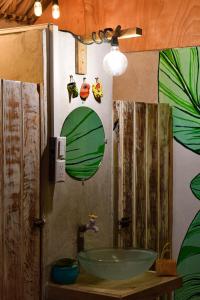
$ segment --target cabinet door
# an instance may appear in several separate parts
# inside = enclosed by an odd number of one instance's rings
[[[40,217],[40,111],[40,99],[36,84],[0,80],[0,85],[0,299],[5,300],[39,300],[40,294],[40,244],[41,228],[34,227],[34,218]]]

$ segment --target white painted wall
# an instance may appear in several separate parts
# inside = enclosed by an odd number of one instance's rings
[[[89,98],[83,103],[79,97],[74,99],[69,103],[67,88],[67,84],[69,81],[69,76],[71,73],[80,89],[84,75],[75,75],[75,40],[70,34],[58,31],[57,27],[53,27],[53,42],[52,46],[53,54],[53,59],[51,67],[52,78],[51,85],[53,96],[53,109],[52,122],[54,136],[59,136],[64,121],[66,117],[71,111],[80,106],[87,106],[95,110],[101,119],[104,127],[106,137],[108,144],[106,145],[104,158],[101,166],[97,173],[82,186],[82,183],[71,178],[66,174],[66,183],[57,183],[54,188],[52,203],[49,203],[49,210],[47,214],[46,237],[46,247],[45,252],[47,265],[59,257],[76,256],[76,237],[78,224],[88,222],[88,213],[95,212],[98,216],[97,222],[100,229],[99,233],[85,233],[86,248],[95,247],[111,246],[113,237],[112,232],[113,221],[112,212],[111,178],[112,146],[112,77],[108,76],[103,70],[102,63],[103,58],[109,50],[110,46],[107,44],[88,46],[87,63],[87,81],[91,84],[95,82],[95,77],[99,77],[102,81],[104,94],[101,105],[96,102],[91,92]]]

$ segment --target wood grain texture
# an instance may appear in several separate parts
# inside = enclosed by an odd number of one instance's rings
[[[36,20],[36,16],[34,14],[34,0],[22,0],[24,1],[18,0],[2,0],[0,3],[0,18],[4,18],[8,20],[17,22],[23,24],[28,24],[32,23]],[[49,0],[41,0],[42,5],[44,10],[48,5],[51,1]]]
[[[134,167],[133,165],[133,161],[134,160],[130,159],[134,150],[134,111],[132,108],[133,106],[128,102],[124,103],[123,104],[123,118],[124,120],[122,141],[124,149],[123,150],[123,191],[124,207],[123,212],[125,217],[129,219],[132,224],[132,209],[133,205],[132,198],[134,186],[133,185],[132,176],[129,175],[133,173],[132,172]],[[128,226],[126,232],[127,237],[124,241],[124,247],[131,247],[133,242],[133,235],[132,226]]]
[[[87,73],[87,46],[81,43],[76,40],[75,41],[75,73],[78,74],[83,75]]]
[[[158,105],[147,105],[147,125],[148,123],[147,132],[147,190],[147,195],[146,193],[147,199],[147,236],[146,247],[152,249],[157,249],[158,247],[157,231],[158,215],[158,200],[157,202],[158,196]]]
[[[113,104],[113,213],[114,211],[113,218],[113,244],[116,248],[118,245],[118,230],[115,229],[119,227],[118,219],[119,220],[118,202],[119,196],[119,189],[118,176],[119,164],[118,166],[119,158],[118,146],[119,140],[119,118],[117,108],[117,104],[115,101]]]
[[[118,232],[118,245],[126,247],[130,246],[153,249],[160,254],[166,242],[170,242],[170,251],[172,240],[172,135],[171,110],[167,104],[153,104],[137,103],[122,100],[124,101],[114,101],[114,118],[115,124],[118,120],[118,129],[115,125],[114,133],[115,138],[114,141],[114,182],[115,208],[119,208],[115,215],[115,225],[121,217],[128,217],[132,220],[132,224]]]
[[[21,155],[22,145],[22,125],[21,120],[22,116],[21,101],[21,84],[18,82],[14,82],[4,81],[3,86],[3,107],[4,105],[3,114],[4,122],[3,127],[4,145],[4,152],[5,156],[3,170],[4,168],[4,190],[3,194],[4,198],[4,212],[3,216],[4,220],[4,293],[4,300],[10,300],[12,295],[15,300],[22,300],[22,276],[19,272],[22,266],[22,247],[21,222],[22,214],[21,210],[22,200],[22,188],[21,184],[22,168],[22,159]]]
[[[159,157],[160,155],[159,164],[159,170],[158,174],[159,178],[159,187],[160,191],[159,196],[159,217],[158,221],[159,235],[159,253],[161,253],[164,246],[171,238],[171,234],[172,220],[169,220],[169,217],[171,214],[169,210],[170,206],[169,202],[171,190],[169,183],[171,181],[170,177],[171,173],[171,170],[169,156],[171,144],[170,140],[171,136],[171,111],[168,105],[164,104],[159,104],[159,113],[158,117],[159,131]]]
[[[39,168],[40,164],[40,121],[39,98],[36,84],[32,84],[3,80],[1,86],[1,107],[0,112],[1,116],[0,129],[0,150],[2,150],[0,164],[4,166],[0,170],[1,174],[0,179],[0,213],[1,225],[0,234],[1,238],[0,247],[1,260],[0,269],[0,294],[2,300],[38,300],[40,292],[40,231],[33,229],[33,221],[34,217],[38,217],[40,212],[40,201],[39,188],[40,172]]]
[[[12,30],[0,30],[0,46],[2,53],[0,57],[0,77],[5,79],[37,83],[43,82],[43,61],[42,30],[36,30],[24,31],[19,29],[18,34],[12,33]],[[9,32],[11,34],[5,34]]]
[[[162,0],[144,0],[136,1],[124,0],[123,2],[119,0],[110,1],[102,0],[79,0],[75,2],[71,0],[60,0],[61,16],[59,20],[53,20],[51,16],[51,7],[49,6],[41,17],[36,21],[40,24],[50,22],[58,25],[60,29],[70,30],[77,34],[81,35],[109,27],[113,28],[120,24],[122,28],[139,27],[143,28],[143,37],[120,41],[120,48],[125,52],[149,50],[189,46],[195,46],[200,44],[200,4],[199,0]]]
[[[22,180],[23,184],[23,199],[22,197],[23,205],[22,209],[23,215],[22,223],[23,255],[23,272],[24,300],[35,300],[39,299],[40,293],[40,230],[33,227],[33,219],[36,217],[40,217],[40,177],[35,175],[40,175],[40,130],[39,132],[40,124],[40,108],[39,97],[36,84],[26,84],[22,83],[22,100],[23,122],[23,176]]]
[[[103,281],[91,276],[81,274],[76,284],[71,285],[67,285],[61,286],[51,283],[48,284],[47,291],[47,300],[63,300],[67,299],[74,300],[94,300],[92,299],[105,300],[113,299],[136,300],[153,299],[157,296],[165,294],[165,293],[173,290],[176,288],[181,286],[182,281],[180,277],[159,277],[153,272],[147,272],[142,275],[128,280],[116,281]]]
[[[135,246],[145,248],[146,244],[145,239],[146,241],[146,232],[147,228],[146,219],[146,210],[147,212],[146,201],[147,186],[146,177],[146,146],[147,148],[146,139],[146,132],[147,128],[146,115],[146,104],[142,103],[135,103],[135,119],[136,117],[135,126],[136,137],[135,140],[135,216],[134,216],[136,224],[135,233]]]
[[[3,207],[3,136],[2,131],[3,123],[2,112],[3,108],[2,101],[2,82],[0,79],[0,155],[0,168],[1,172],[0,181],[0,216],[3,216],[4,212]],[[4,267],[3,263],[4,259],[4,255],[3,257],[4,251],[3,242],[4,238],[3,234],[4,230],[4,221],[2,217],[0,219],[0,299],[3,299],[3,287],[4,283],[3,281]]]

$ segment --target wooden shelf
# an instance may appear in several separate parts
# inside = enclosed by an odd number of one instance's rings
[[[66,299],[75,300],[107,300],[112,299],[135,300],[154,299],[155,297],[163,295],[169,293],[175,289],[181,287],[182,280],[179,276],[167,277],[161,277],[157,276],[154,272],[149,271],[140,276],[128,280],[118,281],[110,281],[98,279],[89,275],[81,274],[78,279],[76,283],[72,285],[60,285],[49,283],[47,287],[47,300],[68,300]]]

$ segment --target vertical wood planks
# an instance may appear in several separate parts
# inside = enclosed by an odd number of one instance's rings
[[[157,233],[158,211],[158,153],[158,105],[147,104],[147,124],[148,124],[146,133],[147,137],[147,195],[146,193],[147,199],[147,236],[146,247],[152,249],[157,249]]]
[[[135,217],[136,227],[135,236],[136,242],[135,246],[144,248],[146,243],[145,244],[146,234],[146,225],[147,227],[146,220],[146,190],[147,186],[146,181],[146,130],[147,126],[146,121],[146,104],[142,103],[136,103],[135,106],[135,119],[136,117],[135,126],[136,137],[135,140],[135,181]]]
[[[159,104],[159,113],[158,117],[159,123],[159,157],[160,155],[159,164],[159,170],[158,174],[159,178],[159,187],[160,191],[159,200],[159,218],[158,222],[159,234],[159,253],[161,253],[163,248],[168,241],[169,243],[170,233],[170,228],[172,225],[172,219],[170,222],[169,218],[170,214],[169,209],[169,196],[171,191],[169,183],[171,172],[169,156],[171,143],[170,142],[170,138],[171,136],[170,131],[170,127],[171,111],[168,105],[164,104]]]
[[[0,299],[4,300],[3,299],[3,263],[4,259],[3,254],[4,253],[3,246],[3,227],[4,221],[2,217],[3,215],[3,149],[2,145],[3,141],[2,129],[3,121],[2,111],[3,107],[2,94],[2,82],[0,79],[0,170],[1,174],[0,179]]]
[[[160,253],[166,242],[172,242],[172,138],[171,110],[167,104],[154,104],[136,103],[125,101],[115,101],[114,119],[118,121],[119,129],[118,140],[115,144],[115,152],[119,156],[115,156],[114,167],[114,182],[115,208],[118,207],[118,213],[114,212],[117,225],[117,217],[128,216],[132,219],[132,226],[125,230],[125,234],[121,231],[119,236],[120,244],[124,246],[131,246],[154,249]]]
[[[118,245],[118,231],[116,230],[119,226],[118,222],[119,218],[118,204],[119,194],[118,174],[119,166],[119,155],[118,151],[119,137],[119,120],[117,108],[117,102],[114,102],[113,105],[113,212],[114,210],[113,219],[113,244],[116,248]]]
[[[38,200],[40,196],[39,194],[40,182],[39,183],[40,177],[35,175],[40,173],[40,167],[39,163],[40,159],[40,134],[39,130],[40,126],[40,109],[39,96],[37,92],[37,86],[34,84],[26,84],[22,83],[22,99],[23,121],[23,180],[23,204],[22,208],[23,216],[22,224],[23,254],[23,272],[24,300],[34,300],[39,299],[40,291],[40,230],[33,227],[33,219],[40,216],[40,204]]]
[[[127,102],[123,104],[123,118],[124,122],[123,129],[123,135],[121,138],[123,139],[122,143],[123,143],[123,178],[123,187],[124,209],[124,216],[128,218],[132,221],[132,207],[133,206],[132,197],[133,193],[132,176],[129,175],[132,174],[133,167],[133,163],[132,156],[134,144],[134,134],[133,130],[134,124],[134,111],[132,107],[131,103]],[[124,246],[127,247],[131,247],[132,245],[132,229],[130,225],[127,229],[126,235],[129,237],[124,241]]]
[[[3,84],[3,131],[4,141],[3,145],[4,149],[4,178],[3,176],[4,184],[4,189],[3,193],[4,203],[4,212],[3,216],[4,220],[4,283],[4,296],[5,300],[10,300],[12,294],[14,300],[22,300],[22,278],[19,272],[22,267],[22,246],[21,223],[22,213],[21,209],[22,193],[21,179],[22,173],[22,131],[21,120],[22,116],[21,101],[21,84],[18,82],[14,82],[4,81]]]
[[[10,81],[1,81],[0,90],[0,154],[0,218],[1,222],[0,233],[0,300],[38,300],[40,296],[40,229],[33,229],[33,218],[39,217],[40,211],[40,106],[39,95],[37,91],[37,85],[33,84]]]

